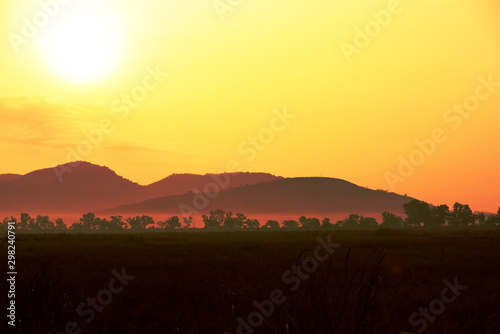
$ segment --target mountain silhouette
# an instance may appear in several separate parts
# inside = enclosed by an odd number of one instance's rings
[[[401,212],[403,204],[408,202],[413,198],[379,190],[371,190],[340,179],[321,177],[303,177],[299,178],[286,178],[225,190],[218,193],[198,194],[194,193],[156,198],[129,205],[124,205],[103,211],[109,213],[163,213],[182,214],[181,206],[186,210],[194,209],[200,213],[206,213],[212,210],[220,209],[248,214],[271,213],[301,214],[312,213],[320,213],[324,214],[335,213],[368,213],[388,211]]]
[[[118,175],[107,167],[99,166],[85,162],[77,162],[57,166],[60,170],[68,171],[62,175],[63,179],[59,179],[54,168],[41,169],[21,176],[13,177],[2,176],[0,180],[8,179],[8,182],[0,182],[0,211],[4,212],[14,210],[26,212],[37,210],[42,212],[55,211],[65,212],[82,209],[85,213],[91,209],[97,210],[116,205],[135,202],[151,198],[151,194],[140,185]]]
[[[204,175],[188,174],[174,174],[159,181],[146,186],[140,185],[118,175],[107,167],[97,165],[82,161],[78,161],[31,172],[25,175],[11,174],[0,174],[0,214],[17,214],[21,212],[37,212],[42,214],[58,212],[82,212],[97,211],[112,207],[139,202],[145,200],[167,195],[187,193],[189,191],[202,191],[207,183],[213,182],[216,177],[223,180],[229,178],[230,182],[223,189],[227,189],[246,184],[252,184],[281,178],[270,174],[255,173],[208,174]]]
[[[241,186],[255,184],[279,179],[283,178],[266,173],[247,173],[234,173],[212,174],[199,175],[195,174],[173,174],[161,180],[146,186],[147,190],[158,197],[162,197],[174,195],[183,194],[189,191],[198,192],[204,192],[206,186],[212,182],[214,182],[214,177],[219,177],[222,181],[229,177],[229,181],[226,186],[225,181],[221,190],[224,190]]]
[[[22,175],[16,174],[0,174],[0,184],[7,183],[8,183],[16,179]]]
[[[321,177],[284,178],[265,173],[197,174],[174,174],[150,185],[143,186],[118,175],[107,167],[95,165],[87,162],[74,162],[51,168],[37,170],[25,175],[9,174],[0,175],[0,214],[17,214],[22,212],[46,214],[57,212],[93,212],[119,214],[185,214],[188,209],[194,214],[203,213],[218,209],[244,213],[303,214],[357,213],[362,214],[387,211],[401,213],[403,204],[409,202],[412,198],[380,190],[368,189],[340,179]],[[67,171],[58,177],[56,170]]]

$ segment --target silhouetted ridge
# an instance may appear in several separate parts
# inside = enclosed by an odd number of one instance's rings
[[[53,168],[47,168],[33,171],[25,175],[7,174],[0,175],[0,211],[6,213],[15,211],[30,212],[36,211],[41,213],[49,211],[68,212],[77,211],[81,212],[96,211],[120,205],[130,204],[161,196],[186,193],[190,191],[198,191],[202,192],[206,184],[212,183],[216,180],[225,180],[229,177],[229,182],[225,188],[237,187],[243,184],[252,184],[281,178],[270,174],[260,173],[208,174],[203,175],[189,174],[175,174],[147,186],[142,186],[119,175],[108,167],[96,165],[85,161],[78,161],[59,165]]]
[[[0,209],[19,210],[61,210],[61,211],[102,209],[110,206],[136,202],[153,197],[142,186],[118,175],[107,167],[100,166],[85,162],[76,162],[34,171],[16,178],[8,183],[0,184]]]
[[[220,209],[236,212],[255,213],[295,213],[299,214],[312,212],[317,213],[353,212],[359,213],[388,211],[401,212],[402,205],[413,198],[383,191],[368,189],[340,179],[316,177],[302,177],[280,179],[221,191],[216,195],[205,196],[207,205],[198,211],[205,212]],[[159,213],[179,213],[180,206],[198,209],[194,203],[203,201],[197,200],[204,194],[184,194],[180,195],[157,198],[130,205],[122,206],[109,210],[105,212],[133,212],[138,213],[142,212]]]
[[[204,175],[192,174],[173,174],[161,180],[146,186],[149,191],[159,197],[182,194],[190,191],[203,192],[206,185],[215,181],[216,177],[221,180],[219,184],[225,184],[225,179],[229,176],[229,183],[222,189],[227,189],[249,184],[255,184],[283,178],[266,173],[237,172],[239,173],[225,173],[219,174],[209,173]]]
[[[0,174],[0,183],[7,183],[12,181],[16,179],[22,175],[19,174]]]

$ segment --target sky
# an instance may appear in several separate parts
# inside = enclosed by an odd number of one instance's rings
[[[500,144],[500,5],[494,0],[389,0],[319,0],[315,1],[297,0],[197,0],[5,0],[0,3],[0,148],[3,157],[0,172],[21,174],[77,160],[108,166],[120,175],[144,185],[175,173],[197,173],[237,171],[267,172],[287,177],[318,176],[341,178],[362,186],[407,194],[433,204],[469,203],[473,209],[495,212],[500,205],[499,150]]]

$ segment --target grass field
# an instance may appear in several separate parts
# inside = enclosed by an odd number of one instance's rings
[[[500,333],[500,230],[384,230],[376,231],[180,231],[156,233],[50,233],[46,234],[18,233],[16,243],[16,262],[18,274],[16,284],[17,333],[309,333],[489,333]],[[443,289],[456,280],[464,287],[450,303],[440,303]],[[415,316],[413,325],[409,323],[409,317],[421,307],[428,308],[432,304],[439,314],[426,320],[422,315]],[[341,245],[332,254],[318,241],[318,237]],[[2,309],[6,309],[7,289],[2,278]],[[4,255],[0,268],[5,274],[7,261]],[[315,268],[313,260],[319,253],[322,257]],[[96,305],[92,308],[88,298],[96,298]],[[6,255],[5,235],[2,239],[2,249]],[[116,279],[118,272],[129,278]],[[303,268],[294,272],[293,265]],[[448,290],[448,301],[453,293]]]

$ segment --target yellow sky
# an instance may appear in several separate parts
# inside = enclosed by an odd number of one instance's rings
[[[0,148],[3,158],[0,173],[23,173],[68,161],[68,150],[81,150],[80,159],[107,166],[130,179],[145,185],[175,172],[225,172],[228,161],[237,161],[240,170],[269,172],[285,176],[326,176],[342,178],[360,185],[411,195],[435,204],[459,201],[471,204],[473,209],[495,211],[500,204],[499,118],[500,83],[500,7],[491,0],[350,1],[260,0],[222,1],[98,0],[7,1],[0,2]],[[96,19],[75,33],[64,29],[64,22],[77,22],[82,9],[98,10],[104,4]],[[427,142],[435,129],[442,129],[441,139],[422,159],[415,140]],[[44,41],[69,32],[70,36],[91,35],[87,41],[55,46]],[[26,21],[42,20],[45,12],[49,20],[32,36],[25,39]],[[77,74],[82,69],[102,75],[93,81],[79,82]],[[472,113],[449,111],[456,104],[471,103],[478,101]],[[112,65],[93,66],[87,59],[102,60],[99,55],[108,52]],[[78,45],[85,45],[88,54],[59,58],[61,53],[78,51]],[[401,173],[401,159],[417,162]],[[96,144],[87,145],[85,132],[95,134]],[[140,102],[126,101],[126,95],[140,97]]]

